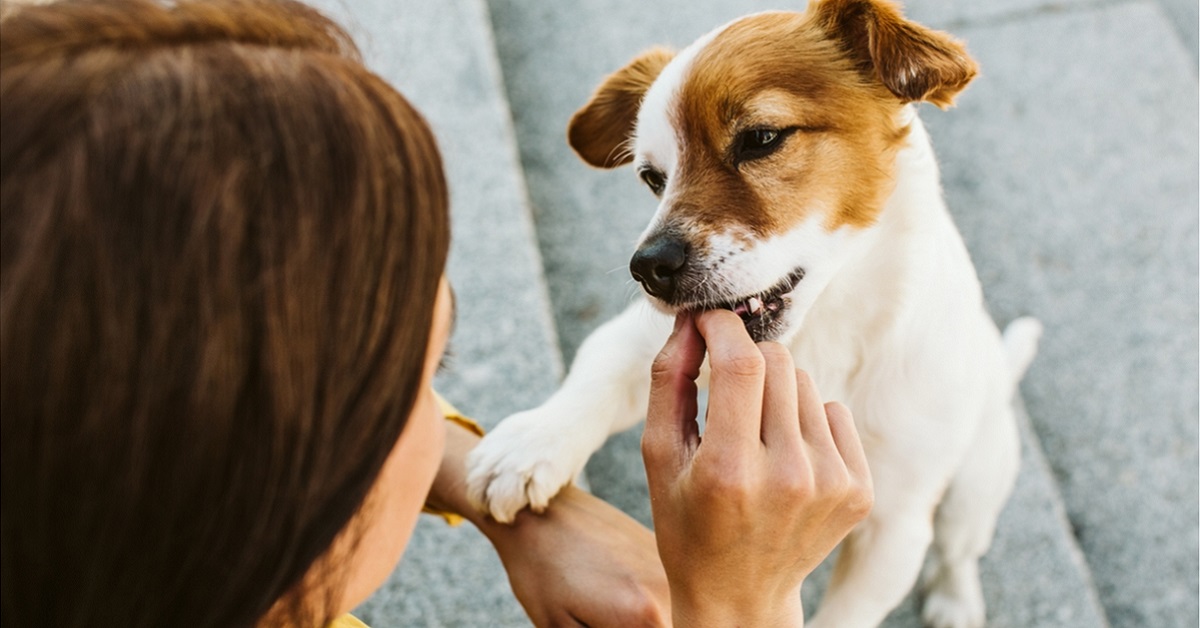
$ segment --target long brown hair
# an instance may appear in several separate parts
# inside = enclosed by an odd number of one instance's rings
[[[347,33],[309,7],[290,2],[204,1],[161,4],[140,0],[8,7],[0,33],[0,291],[2,411],[2,613],[4,625],[248,626],[289,598],[359,509],[414,405],[449,237],[446,190],[435,142],[423,120],[398,93],[364,68]]]

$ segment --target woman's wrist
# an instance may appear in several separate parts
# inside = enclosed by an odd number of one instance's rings
[[[765,595],[761,591],[749,593],[745,595],[729,594],[722,583],[713,583],[707,592],[684,588],[671,583],[671,603],[674,625],[683,628],[717,626],[721,627],[752,626],[797,628],[803,626],[804,616],[799,587],[789,593],[771,596]]]

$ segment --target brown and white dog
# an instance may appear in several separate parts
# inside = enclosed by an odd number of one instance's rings
[[[747,16],[710,32],[679,53],[651,49],[608,77],[570,122],[569,143],[588,164],[606,169],[630,163],[661,202],[629,265],[648,296],[587,338],[560,390],[540,407],[511,416],[486,437],[469,459],[469,493],[475,503],[503,522],[527,505],[540,512],[610,435],[644,418],[651,361],[668,336],[674,311],[725,308],[740,314],[754,339],[783,342],[828,398],[841,400],[852,409],[870,462],[877,496],[873,512],[844,542],[830,585],[812,625],[841,628],[878,625],[916,582],[928,547],[936,549],[934,568],[926,574],[925,623],[935,626],[982,626],[986,617],[976,564],[991,542],[997,517],[1012,488],[1019,465],[1019,443],[1011,405],[1014,389],[1036,351],[1041,325],[1034,319],[1018,319],[1002,337],[986,311],[976,271],[943,202],[935,156],[914,104],[923,100],[945,108],[978,72],[961,43],[903,18],[897,7],[882,0],[822,0],[803,13],[766,13]]]

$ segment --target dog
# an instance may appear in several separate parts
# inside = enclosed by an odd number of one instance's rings
[[[526,505],[539,513],[608,437],[645,417],[651,364],[679,311],[724,308],[738,313],[754,340],[783,342],[828,398],[842,400],[853,412],[872,470],[876,499],[872,513],[844,540],[826,593],[811,626],[844,628],[878,625],[917,582],[928,549],[935,558],[924,577],[923,620],[932,627],[982,627],[986,616],[978,569],[1019,468],[1019,439],[1011,402],[1017,385],[1036,352],[1042,328],[1034,318],[1016,319],[1002,335],[986,311],[977,274],[943,201],[936,158],[915,107],[922,101],[946,108],[978,73],[962,42],[905,19],[898,7],[884,0],[816,0],[802,13],[773,12],[750,15],[715,29],[678,53],[652,48],[606,78],[568,124],[568,142],[584,161],[598,168],[632,165],[659,204],[629,263],[646,296],[588,336],[560,389],[540,407],[510,416],[485,438],[468,458],[470,499],[498,521],[507,522]]]

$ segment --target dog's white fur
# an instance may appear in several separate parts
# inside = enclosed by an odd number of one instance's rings
[[[989,546],[997,517],[1012,488],[1019,465],[1018,435],[1010,403],[1016,385],[1035,353],[1041,327],[1033,318],[1015,321],[1002,338],[984,308],[981,288],[967,251],[942,200],[937,166],[931,144],[912,104],[897,114],[911,128],[896,158],[896,186],[876,224],[864,229],[846,227],[830,232],[819,219],[821,211],[783,235],[747,247],[731,234],[715,234],[709,246],[729,260],[714,271],[732,294],[749,294],[768,288],[798,265],[807,272],[790,296],[788,331],[781,340],[792,350],[797,366],[811,373],[825,398],[841,400],[852,409],[871,465],[877,499],[872,513],[843,544],[829,589],[811,625],[841,628],[878,625],[917,580],[927,548],[934,547],[937,563],[926,576],[925,621],[932,626],[983,626],[985,611],[976,562]],[[468,459],[470,496],[500,521],[509,521],[527,504],[540,512],[609,436],[642,420],[647,405],[650,364],[671,330],[672,318],[642,299],[586,339],[562,388],[538,408],[509,417],[490,433]],[[679,149],[667,112],[689,64],[720,28],[675,56],[647,93],[638,116],[634,161],[651,161],[671,178]],[[673,191],[669,185],[646,236],[661,222]]]

